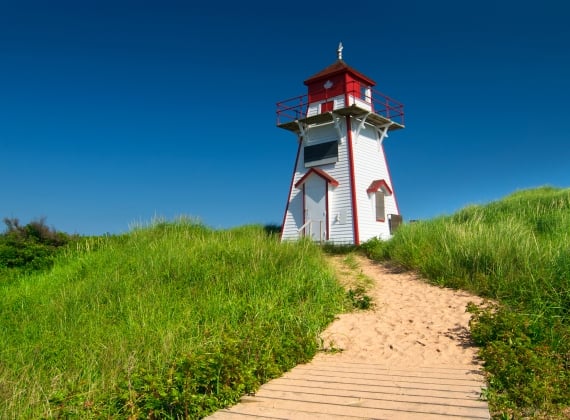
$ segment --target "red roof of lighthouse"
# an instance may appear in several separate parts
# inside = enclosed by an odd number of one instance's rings
[[[365,81],[368,85],[373,86],[376,84],[373,80],[359,72],[345,63],[342,59],[338,59],[337,61],[324,69],[305,80],[304,84],[308,86],[316,81],[323,79],[328,78],[335,75],[343,73],[350,73],[357,78]]]

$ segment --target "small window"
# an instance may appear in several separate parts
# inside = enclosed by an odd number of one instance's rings
[[[360,90],[360,98],[365,101],[369,103],[371,103],[372,99],[372,94],[371,89],[369,86],[361,85]]]
[[[329,101],[321,104],[321,113],[329,112],[333,111],[334,106],[334,102],[333,101]]]
[[[330,163],[334,163],[338,161],[338,141],[333,141],[309,146],[305,146],[304,151],[304,155],[305,167],[310,167]]]
[[[385,195],[383,191],[379,190],[375,192],[376,210],[376,220],[381,222],[385,221]]]

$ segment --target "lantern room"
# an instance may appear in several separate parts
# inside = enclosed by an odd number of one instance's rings
[[[277,103],[277,126],[299,133],[298,123],[302,121],[307,124],[320,124],[331,120],[331,111],[340,115],[367,116],[367,120],[379,126],[389,124],[389,130],[404,128],[404,113],[403,104],[374,89],[376,83],[371,79],[348,65],[342,58],[342,43],[337,51],[339,59],[329,66],[305,80],[304,83],[307,87],[307,94],[288,99]]]

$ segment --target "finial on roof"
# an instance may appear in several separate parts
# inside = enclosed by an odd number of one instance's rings
[[[337,51],[338,59],[341,60],[342,60],[342,53],[343,47],[342,42],[339,42],[339,45]]]

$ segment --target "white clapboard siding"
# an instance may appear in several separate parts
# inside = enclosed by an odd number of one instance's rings
[[[327,228],[329,235],[329,241],[340,243],[349,243],[354,241],[352,210],[350,198],[351,194],[346,137],[339,139],[339,133],[332,123],[327,125],[310,128],[303,142],[295,168],[295,173],[284,224],[282,238],[284,240],[294,240],[299,238],[299,231],[304,224],[302,190],[294,186],[311,168],[305,168],[303,148],[306,144],[311,145],[338,140],[338,162],[324,165],[319,165],[319,169],[324,171],[338,182],[338,186],[328,185],[329,200],[328,204],[329,224]],[[346,132],[345,124],[341,124],[341,134]]]
[[[328,173],[339,182],[338,186],[334,188],[333,195],[329,199],[329,212],[330,230],[329,241],[336,243],[354,243],[353,219],[351,199],[350,176],[348,154],[348,145],[346,139],[346,125],[342,124],[341,130],[343,136],[339,144],[339,159],[334,168]]]
[[[394,194],[385,196],[385,207],[386,217],[384,222],[376,222],[375,211],[375,194],[368,194],[367,190],[373,181],[383,179],[392,191],[394,191],[391,181],[383,148],[379,143],[378,134],[374,128],[365,125],[358,137],[354,136],[354,165],[360,241],[364,242],[374,237],[385,239],[390,237],[388,214],[398,214]],[[353,128],[358,127],[359,121],[353,121]]]
[[[304,157],[304,146],[313,145],[338,140],[338,162],[317,166],[338,182],[338,186],[328,185],[328,225],[326,229],[328,233],[328,241],[336,243],[354,243],[353,209],[348,148],[348,142],[346,134],[346,119],[343,118],[338,131],[332,124],[310,128],[303,142],[295,168],[295,172],[282,235],[283,240],[295,240],[299,238],[299,231],[304,223],[303,190],[294,186],[311,168],[305,168]],[[360,243],[375,237],[386,239],[390,238],[389,214],[399,214],[383,148],[379,141],[379,133],[372,127],[365,124],[358,133],[359,120],[351,119],[352,130],[354,179],[357,213],[358,211],[358,229]],[[385,220],[381,222],[376,220],[375,205],[375,195],[366,191],[375,180],[384,180],[393,193],[385,196]],[[339,140],[339,131],[342,136]]]

